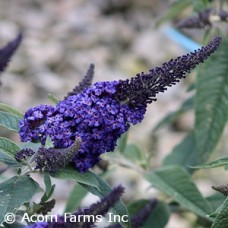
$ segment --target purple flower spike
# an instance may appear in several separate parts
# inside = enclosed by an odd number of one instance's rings
[[[4,72],[4,71],[8,65],[9,62],[11,58],[19,46],[21,42],[22,38],[22,33],[19,33],[17,37],[12,41],[7,44],[7,45],[0,49],[0,73]],[[1,81],[0,84],[1,86]]]
[[[97,227],[97,226],[93,224],[96,223],[96,219],[94,219],[98,216],[101,220],[101,217],[105,215],[115,204],[120,198],[124,191],[124,188],[121,186],[117,186],[119,187],[114,188],[109,194],[96,203],[92,204],[89,208],[81,209],[72,214],[67,217],[66,215],[64,216],[58,216],[57,221],[39,222],[36,223],[29,226],[26,226],[26,228],[84,228]],[[71,219],[71,217],[77,218],[75,222]],[[92,219],[90,218],[93,217]]]
[[[93,77],[94,75],[94,68],[95,68],[94,64],[90,64],[89,68],[86,73],[83,79],[79,84],[79,85],[74,88],[71,92],[69,92],[65,98],[65,99],[70,96],[75,95],[81,92],[85,89],[89,87],[90,85],[91,87]]]
[[[221,37],[216,37],[207,45],[195,51],[185,55],[176,58],[162,64],[162,66],[151,69],[148,74],[143,72],[136,75],[136,77],[129,79],[131,80],[120,81],[117,87],[117,96],[119,100],[132,106],[135,107],[142,104],[150,103],[156,101],[156,97],[157,93],[164,92],[169,87],[176,84],[180,79],[185,78],[187,73],[188,73],[193,69],[200,63],[204,62],[219,46],[221,42]]]
[[[54,145],[55,149],[68,148],[74,143],[76,136],[81,139],[80,148],[73,158],[76,169],[80,172],[84,172],[99,162],[101,153],[113,151],[115,149],[118,138],[129,129],[130,125],[140,123],[143,119],[148,104],[156,100],[157,93],[165,91],[170,86],[175,84],[200,63],[207,59],[218,47],[221,41],[221,37],[215,37],[208,45],[188,54],[166,62],[161,66],[150,70],[149,73],[141,73],[130,79],[107,82],[98,82],[89,88],[85,80],[79,90],[75,90],[76,92],[59,102],[55,108],[48,106],[41,105],[28,110],[25,115],[24,119],[20,122],[19,131],[22,141],[40,140],[43,145],[49,135]],[[93,65],[92,64],[87,73],[90,79],[93,71]]]

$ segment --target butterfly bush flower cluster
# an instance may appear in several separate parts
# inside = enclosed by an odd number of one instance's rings
[[[148,104],[156,100],[157,93],[164,92],[168,87],[175,84],[200,63],[207,59],[218,47],[221,41],[221,37],[216,37],[207,45],[191,53],[176,58],[164,63],[161,67],[157,67],[151,70],[147,73],[141,73],[130,79],[125,80],[98,82],[93,85],[91,83],[94,71],[94,65],[91,65],[82,82],[60,102],[54,107],[46,105],[39,105],[28,110],[25,114],[19,125],[19,133],[22,141],[40,141],[43,146],[48,136],[52,140],[54,147],[49,156],[55,156],[55,149],[61,149],[68,148],[75,142],[75,138],[80,138],[80,148],[76,151],[72,161],[78,171],[84,172],[99,162],[101,154],[114,150],[117,140],[122,134],[128,130],[131,124],[135,125],[143,120],[146,110]],[[39,169],[43,169],[40,165]]]
[[[95,219],[91,219],[91,217],[96,218],[97,216],[102,217],[106,215],[110,209],[114,207],[117,202],[120,198],[124,191],[124,188],[121,186],[117,186],[119,187],[114,188],[111,192],[96,203],[94,203],[87,208],[81,208],[71,215],[78,219],[75,219],[78,221],[70,221],[70,215],[67,219],[62,216],[58,216],[57,221],[38,222],[31,225],[27,226],[27,228],[63,228],[96,227],[96,219]],[[129,218],[132,227],[140,227],[144,224],[155,208],[158,202],[157,199],[154,198],[140,210],[135,214]],[[105,227],[107,228],[121,228],[122,226],[118,223],[111,225]]]

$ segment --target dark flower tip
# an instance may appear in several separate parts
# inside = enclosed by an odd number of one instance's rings
[[[212,190],[213,189],[223,194],[225,195],[223,196],[228,196],[228,184],[224,185],[212,186]]]
[[[25,148],[27,149],[23,149],[16,153],[18,154],[15,155],[15,159],[19,162],[23,160],[26,160],[28,156],[29,157],[31,156],[36,153],[34,152],[36,151],[31,150],[33,149],[29,149]]]
[[[148,74],[143,72],[136,75],[136,77],[129,79],[131,80],[120,81],[117,87],[117,96],[119,100],[130,105],[134,107],[142,104],[149,103],[156,101],[156,94],[165,91],[169,87],[176,84],[180,79],[185,78],[187,73],[188,73],[193,69],[200,63],[204,62],[219,46],[221,42],[221,37],[216,37],[207,45],[195,51],[182,56],[176,58],[162,64],[162,66],[151,69]]]
[[[63,99],[65,99],[70,96],[75,95],[76,95],[81,92],[85,89],[92,85],[92,81],[94,74],[94,70],[95,66],[94,64],[90,64],[90,65],[83,79],[79,84],[79,85],[75,87],[72,91],[68,93],[66,97]]]
[[[65,166],[71,162],[73,158],[77,153],[80,147],[81,140],[77,136],[74,143],[69,147],[65,149],[46,148],[42,147],[38,149],[37,156],[35,160],[36,161],[36,165],[35,169],[42,170],[52,173],[54,173],[61,168],[65,167]]]
[[[150,215],[152,213],[156,206],[158,202],[157,199],[154,198],[140,210],[135,214],[131,217],[131,226],[134,228],[138,228],[143,227],[144,223],[146,222]],[[105,228],[119,228],[123,227],[119,224],[112,224],[114,225],[110,225],[107,227]]]
[[[7,45],[0,49],[0,73],[2,73],[6,68],[11,58],[19,46],[21,42],[22,38],[22,33],[19,33],[16,38],[7,44]],[[1,85],[1,81],[0,83]]]
[[[154,209],[156,206],[158,201],[156,200],[158,199],[152,199],[146,206],[141,209],[138,213],[133,216],[132,215],[131,221],[132,227],[141,227],[145,222],[147,220],[151,213]]]

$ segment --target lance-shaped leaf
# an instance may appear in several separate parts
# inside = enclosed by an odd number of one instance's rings
[[[196,152],[195,140],[195,136],[193,131],[192,131],[173,149],[172,153],[171,153],[164,159],[163,164],[163,165],[167,166],[168,165],[173,165],[178,164],[186,168],[186,170],[190,172],[191,173],[195,171],[194,169],[190,168],[190,166],[192,166],[196,165],[197,151]]]
[[[72,191],[69,196],[66,204],[65,211],[66,213],[73,212],[79,207],[81,202],[87,193],[88,193],[87,190],[80,185],[79,184],[75,184],[75,185]]]
[[[224,40],[221,46],[218,51],[201,66],[197,79],[196,86],[195,113],[196,116],[195,121],[195,126],[196,142],[198,157],[198,163],[204,163],[209,157],[214,150],[220,138],[223,131],[225,125],[228,119],[228,78],[227,74],[228,70],[228,40]]]
[[[92,186],[93,187],[97,188],[99,187],[99,183],[98,182],[94,176],[93,173],[89,172],[83,173],[83,174],[78,172],[75,168],[71,167],[66,167],[57,171],[56,173],[52,174],[53,177],[59,179],[71,179],[83,184]]]
[[[208,169],[212,168],[223,167],[228,165],[228,157],[226,157],[210,162],[200,165],[194,166],[191,168],[202,169]]]
[[[165,168],[158,169],[153,172],[151,172],[146,175],[146,179],[154,186],[174,199],[184,208],[189,210],[198,215],[208,219],[207,215],[211,213],[212,211],[211,205],[209,204],[199,191],[189,175],[186,170],[185,170],[179,166],[166,166]]]

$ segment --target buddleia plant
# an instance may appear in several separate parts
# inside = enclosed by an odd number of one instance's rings
[[[170,60],[157,67],[151,69],[146,73],[142,72],[129,79],[112,81],[104,81],[92,83],[95,69],[94,63],[90,65],[81,83],[73,88],[71,92],[66,92],[66,96],[52,105],[41,104],[30,108],[23,114],[8,105],[1,104],[0,124],[10,130],[18,132],[22,143],[18,144],[4,137],[0,137],[0,160],[8,165],[17,169],[17,175],[0,183],[0,223],[9,224],[8,215],[14,218],[13,222],[16,227],[92,227],[99,226],[96,222],[87,220],[81,222],[64,219],[65,214],[58,215],[56,220],[35,221],[30,218],[49,215],[55,205],[55,199],[51,199],[56,186],[51,183],[52,178],[63,179],[71,179],[78,183],[75,188],[76,192],[80,190],[83,198],[83,193],[91,192],[101,198],[99,202],[91,205],[87,208],[80,208],[70,212],[69,216],[82,217],[89,216],[105,216],[109,212],[119,217],[119,221],[111,221],[117,224],[108,224],[107,227],[130,227],[157,226],[163,227],[168,221],[171,211],[169,204],[155,198],[146,203],[140,201],[134,202],[134,206],[126,205],[120,198],[123,192],[123,187],[112,188],[102,177],[95,173],[94,167],[98,166],[102,161],[101,155],[109,152],[116,153],[117,141],[128,131],[130,127],[143,121],[147,111],[147,107],[157,100],[156,96],[186,77],[197,65],[202,64],[219,48],[222,39],[218,36],[213,39],[206,45],[197,50]],[[212,211],[208,201],[203,197],[187,172],[182,167],[176,166],[167,167],[147,172],[146,169],[141,172],[142,178],[149,181],[154,186],[166,193],[174,199],[178,207],[190,211],[209,222],[211,222],[207,215]],[[20,33],[17,38],[1,50],[4,56],[1,60],[3,70],[11,57],[19,45],[22,37]],[[43,176],[45,187],[40,202],[36,203],[31,200],[35,193],[39,191],[39,184],[32,177],[34,172]],[[164,216],[162,221],[157,218],[157,214]],[[129,213],[129,212],[137,208],[137,212]]]

